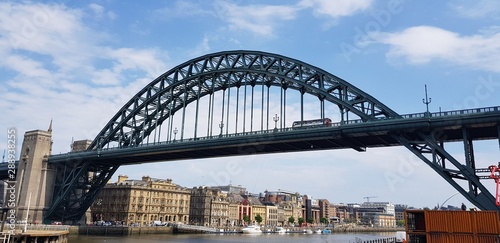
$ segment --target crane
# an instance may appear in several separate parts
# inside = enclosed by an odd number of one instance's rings
[[[370,198],[377,198],[377,196],[365,196],[367,197],[362,197],[368,201],[366,202],[370,202]]]
[[[491,173],[489,177],[489,178],[494,179],[494,180],[496,184],[496,193],[495,202],[496,206],[500,206],[500,196],[499,192],[500,182],[500,161],[498,165],[499,166],[493,165],[489,166],[488,169],[489,169]]]

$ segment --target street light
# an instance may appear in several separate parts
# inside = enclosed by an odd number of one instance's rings
[[[431,102],[431,98],[428,98],[427,90],[427,86],[425,84],[425,99],[422,99],[423,102],[426,106],[426,115],[428,115],[429,111],[429,105]]]
[[[178,132],[178,130],[176,126],[173,131],[174,133],[174,142],[176,139],[176,135]]]
[[[279,118],[276,113],[274,117],[273,118],[274,123],[275,121],[275,126],[274,131],[277,131],[277,123],[279,120]]]
[[[222,137],[223,130],[224,124],[222,120],[221,123],[219,125],[220,129],[220,133],[219,137]]]

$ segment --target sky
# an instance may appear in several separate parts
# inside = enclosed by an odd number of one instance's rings
[[[71,140],[92,139],[121,107],[141,89],[157,77],[178,64],[209,53],[230,50],[258,50],[287,56],[316,66],[345,80],[369,94],[400,114],[424,112],[426,107],[423,103],[425,84],[430,98],[429,111],[464,109],[481,107],[500,106],[500,2],[495,0],[452,0],[448,1],[374,0],[208,1],[133,1],[104,0],[96,1],[0,1],[0,133],[15,127],[19,151],[24,132],[39,129],[46,130],[53,120],[53,154],[69,152]],[[472,205],[434,171],[403,147],[370,149],[362,153],[350,149],[219,158],[144,164],[120,167],[112,180],[120,173],[138,179],[145,175],[157,178],[172,178],[174,183],[188,187],[232,184],[245,186],[252,193],[281,190],[292,191],[337,203],[362,203],[370,196],[370,201],[385,201],[419,207],[432,207],[444,203],[458,206],[463,202]],[[475,142],[477,167],[486,167],[500,161],[499,140]],[[464,161],[463,144],[457,143],[446,147],[458,160]],[[7,149],[7,139],[1,139],[0,150]],[[487,179],[483,184],[494,190],[494,182]]]

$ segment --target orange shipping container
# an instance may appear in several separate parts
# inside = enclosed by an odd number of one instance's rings
[[[474,219],[476,228],[475,231],[479,234],[490,234],[488,235],[495,234],[500,234],[499,229],[499,219],[498,212],[492,211],[474,211],[476,212],[471,212]]]
[[[498,243],[500,239],[498,235],[478,235],[477,238],[477,242],[482,243]]]
[[[430,243],[498,243],[499,237],[496,235],[485,235],[463,234],[459,234],[453,233],[455,234],[445,233],[427,233],[425,238],[420,235],[415,235],[416,237],[410,237],[410,243],[423,243],[421,242]]]
[[[471,212],[465,211],[447,211],[449,212],[448,219],[450,227],[449,230],[450,233],[469,233],[474,232],[473,225],[473,221],[471,218]]]
[[[407,210],[405,214],[406,226],[408,237],[410,243],[471,243],[495,243],[500,242],[500,223],[497,211],[444,211],[422,210]]]
[[[497,211],[447,211],[425,210],[407,210],[405,216],[407,233],[460,233],[465,234],[500,235],[500,223],[498,213]]]
[[[449,234],[450,242],[457,243],[475,243],[479,241],[475,241],[474,236],[475,235],[469,234]]]
[[[426,239],[427,239],[427,243],[454,243],[454,241],[449,241],[451,240],[448,233],[428,233]],[[465,243],[469,243],[469,242],[464,242],[460,241],[458,242]],[[470,243],[473,243],[471,241]]]
[[[405,215],[405,219],[406,225],[405,225],[407,233],[413,233],[426,232],[425,218],[423,210],[412,210],[410,211],[406,211]]]
[[[449,211],[442,211],[426,210],[424,211],[425,219],[425,223],[426,227],[425,228],[427,232],[437,232],[446,233],[450,231],[451,230],[448,229],[453,227],[449,227],[448,223],[449,215],[448,217]]]

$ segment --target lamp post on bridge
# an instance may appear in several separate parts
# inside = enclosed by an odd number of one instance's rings
[[[426,106],[426,115],[429,115],[429,105],[431,102],[431,98],[428,98],[427,90],[427,86],[425,84],[425,99],[422,99],[423,102]]]
[[[178,132],[178,130],[176,126],[173,131],[174,135],[174,141],[173,139],[174,143],[176,139],[176,135]]]
[[[278,117],[276,113],[274,117],[273,118],[274,123],[275,121],[275,125],[274,132],[278,131],[277,130],[277,123],[279,120],[279,115]]]
[[[224,124],[222,120],[221,123],[219,125],[220,129],[220,133],[219,137],[222,137],[223,133],[223,130]]]

